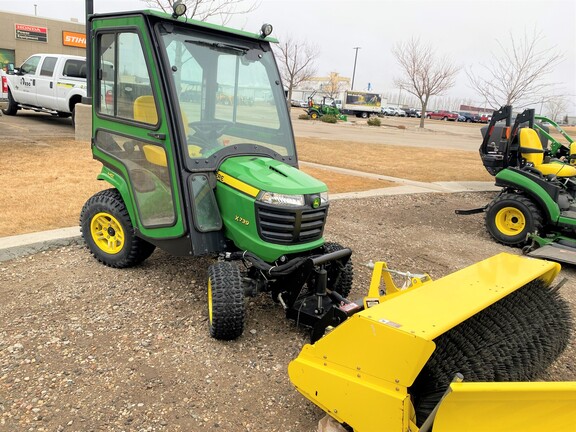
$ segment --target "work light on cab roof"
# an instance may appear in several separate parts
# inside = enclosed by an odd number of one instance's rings
[[[182,1],[183,0],[177,0],[172,4],[173,12],[172,17],[176,19],[177,18],[185,14],[187,9],[186,3],[185,5]]]

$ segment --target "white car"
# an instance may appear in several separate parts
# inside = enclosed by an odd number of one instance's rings
[[[393,116],[400,116],[405,117],[407,113],[403,110],[399,108],[393,107],[383,107],[382,106],[381,111],[384,115]]]

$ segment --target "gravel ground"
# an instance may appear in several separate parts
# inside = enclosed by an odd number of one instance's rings
[[[185,259],[172,257],[158,250],[142,266],[127,270],[114,270],[98,264],[82,246],[71,246],[0,264],[0,430],[5,431],[294,431],[314,431],[323,412],[304,399],[289,383],[286,368],[307,340],[307,333],[285,319],[281,308],[264,295],[248,300],[248,317],[244,336],[233,342],[219,342],[208,337],[205,289],[206,272],[210,258]],[[368,290],[370,271],[364,264],[371,260],[385,260],[394,269],[428,272],[435,279],[502,251],[519,252],[494,243],[485,231],[481,215],[456,216],[453,209],[477,207],[490,199],[491,193],[407,195],[332,202],[326,238],[352,248],[356,275],[352,297],[359,297]],[[547,374],[546,380],[576,380],[576,338]],[[576,310],[576,272],[568,267],[561,273],[569,279],[560,291]]]

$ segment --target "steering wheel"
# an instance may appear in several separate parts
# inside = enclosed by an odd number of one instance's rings
[[[188,124],[195,132],[194,136],[208,143],[213,143],[224,133],[226,129],[232,125],[232,123],[227,121],[219,120],[207,120],[205,121],[195,121]]]

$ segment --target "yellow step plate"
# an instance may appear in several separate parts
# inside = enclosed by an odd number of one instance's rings
[[[463,382],[451,384],[452,391],[441,403],[434,423],[433,432],[546,432],[576,432],[576,382],[535,382],[491,383],[469,383]]]

